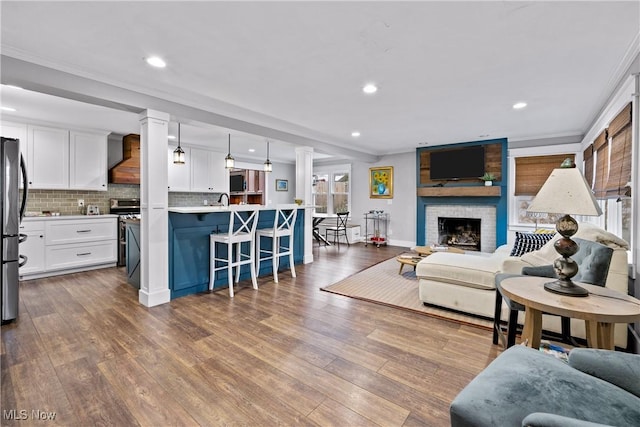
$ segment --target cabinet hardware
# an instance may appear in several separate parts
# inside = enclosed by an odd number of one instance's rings
[[[90,229],[86,230],[78,230],[75,232],[80,233],[85,233],[93,231]]]
[[[91,252],[86,252],[88,253],[78,253],[77,256],[84,256],[91,255]]]

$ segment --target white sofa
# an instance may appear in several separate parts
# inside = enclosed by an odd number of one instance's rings
[[[557,235],[539,250],[524,254],[520,257],[510,257],[511,245],[503,245],[492,254],[469,252],[462,254],[440,252],[430,255],[418,263],[416,273],[419,280],[419,296],[422,302],[429,304],[493,319],[495,303],[495,275],[499,273],[509,273],[520,274],[523,266],[541,266],[551,264],[559,256],[552,245],[561,236]],[[610,267],[606,281],[606,287],[625,293],[628,293],[628,243],[614,235],[598,227],[588,223],[581,223],[575,237],[598,242],[614,249]],[[615,345],[623,348],[627,347],[627,329],[625,324],[616,324],[615,329]],[[554,332],[561,332],[560,317],[544,315],[543,320],[543,329]],[[585,325],[583,320],[571,319],[571,335],[585,339]],[[503,319],[507,320],[508,308],[503,304]],[[519,323],[523,322],[523,313],[520,313]]]

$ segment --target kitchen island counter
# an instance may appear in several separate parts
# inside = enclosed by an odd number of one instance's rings
[[[299,264],[303,262],[304,254],[304,215],[306,206],[299,206],[295,204],[286,204],[276,206],[250,205],[179,207],[169,207],[169,286],[172,299],[183,296],[208,290],[210,254],[209,237],[211,233],[226,233],[229,225],[229,214],[233,211],[247,212],[259,210],[257,229],[272,228],[275,215],[276,208],[299,209],[294,230],[294,263]],[[228,286],[226,270],[222,270],[216,276],[214,289],[224,288]],[[271,275],[271,259],[261,263],[261,269],[257,272],[258,276]],[[249,267],[242,265],[240,280],[250,279]],[[280,269],[288,269],[288,259],[284,258],[280,262]]]

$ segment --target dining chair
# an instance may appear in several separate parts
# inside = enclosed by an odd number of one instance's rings
[[[249,265],[253,289],[258,289],[256,277],[255,260],[255,237],[259,211],[231,211],[227,233],[210,233],[210,273],[209,290],[213,289],[216,271],[227,270],[230,297],[234,298],[233,279],[233,268],[236,268],[235,283],[239,282],[241,265]]]
[[[294,208],[288,209],[283,209],[277,208],[275,214],[274,220],[272,228],[266,228],[258,230],[256,234],[258,248],[257,265],[257,271],[260,272],[260,262],[272,259],[272,270],[274,282],[278,284],[278,270],[281,257],[289,257],[289,265],[292,277],[296,277],[293,254],[294,230],[298,209]],[[271,245],[263,249],[262,244],[263,240],[269,243],[269,238]]]
[[[340,240],[339,236],[344,235],[346,241],[349,246],[350,244],[348,239],[347,230],[347,223],[349,212],[342,212],[337,214],[336,222],[336,226],[332,226],[326,227],[325,232],[325,239],[329,241],[328,235],[329,233],[333,234],[333,243],[336,243],[340,244]]]

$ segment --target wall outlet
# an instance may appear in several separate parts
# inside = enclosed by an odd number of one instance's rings
[[[203,205],[206,206],[208,205],[208,200],[204,199],[206,200],[203,200]]]
[[[83,207],[85,206],[84,201],[84,199],[78,199],[78,207]]]

